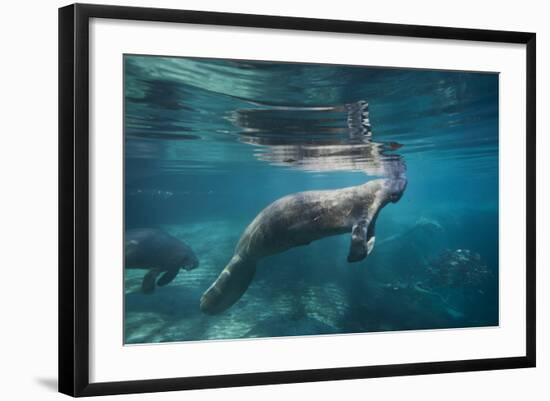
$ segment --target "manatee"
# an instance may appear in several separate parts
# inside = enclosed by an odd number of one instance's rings
[[[350,247],[347,259],[349,263],[364,260],[373,249],[375,240],[375,225],[378,214],[385,205],[391,202],[395,203],[401,198],[407,183],[406,177],[374,179],[362,185],[333,190],[310,191],[292,194],[276,200],[260,212],[244,231],[235,249],[234,255],[211,286],[203,294],[200,301],[200,307],[203,312],[209,314],[217,314],[232,306],[244,293],[254,277],[258,260],[284,251],[294,247],[307,245],[322,238],[346,233],[350,234]]]
[[[199,261],[190,247],[182,241],[159,229],[142,228],[126,230],[125,237],[125,269],[149,269],[144,278],[142,284],[142,291],[145,293],[152,293],[155,288],[155,281],[158,286],[163,286],[171,282],[176,276],[181,268],[187,270],[191,270],[199,266]]]

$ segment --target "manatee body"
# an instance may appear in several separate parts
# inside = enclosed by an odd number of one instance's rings
[[[155,283],[161,287],[171,282],[176,276],[181,268],[191,270],[199,266],[199,261],[190,247],[182,241],[159,229],[143,228],[127,230],[125,236],[125,269],[149,269],[149,271],[144,277],[142,284],[142,291],[146,293],[152,293],[155,288]],[[158,275],[162,276],[157,280]]]
[[[209,314],[220,313],[235,303],[245,292],[252,280],[255,273],[257,261],[264,257],[279,253],[294,247],[306,245],[316,240],[329,236],[347,233],[351,234],[350,250],[347,258],[348,262],[356,262],[364,259],[373,250],[375,235],[375,224],[379,211],[390,202],[397,202],[401,197],[407,182],[405,178],[393,178],[372,180],[362,185],[334,190],[312,191],[297,193],[280,198],[261,211],[245,230],[236,246],[234,255],[215,281],[201,297],[200,306],[202,311]]]

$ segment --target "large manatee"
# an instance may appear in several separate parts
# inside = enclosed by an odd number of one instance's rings
[[[352,234],[347,262],[356,262],[364,259],[373,249],[375,238],[375,225],[378,214],[383,207],[390,202],[396,202],[401,198],[407,182],[405,177],[372,180],[362,185],[333,190],[312,191],[297,193],[280,198],[261,211],[245,230],[238,243],[232,258],[215,281],[201,297],[200,307],[203,312],[210,314],[220,313],[235,303],[244,293],[254,277],[257,261],[267,256],[279,253],[297,246],[307,245],[313,241],[329,236],[347,233]]]
[[[149,271],[144,277],[142,284],[142,291],[145,293],[152,293],[155,288],[155,283],[160,286],[164,286],[173,280],[176,276],[181,268],[191,270],[199,266],[199,261],[189,246],[182,241],[159,229],[144,228],[126,230],[125,237],[125,269],[149,269]],[[161,274],[163,275],[157,281],[157,277]]]

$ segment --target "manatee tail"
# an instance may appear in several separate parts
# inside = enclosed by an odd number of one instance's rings
[[[256,265],[255,261],[243,260],[240,256],[235,255],[210,287],[205,291],[200,300],[200,307],[201,311],[207,314],[217,314],[222,312],[227,309],[239,300],[249,286],[254,276],[256,269]]]

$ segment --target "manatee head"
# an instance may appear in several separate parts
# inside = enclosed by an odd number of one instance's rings
[[[126,240],[125,243],[124,252],[126,264],[130,264],[138,257],[139,251],[139,242],[135,240]]]

